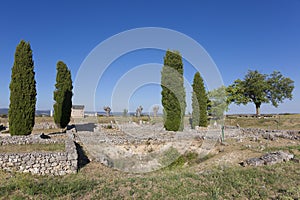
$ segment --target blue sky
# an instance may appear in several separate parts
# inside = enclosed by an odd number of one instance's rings
[[[283,75],[289,77],[295,81],[294,97],[292,101],[286,101],[277,108],[267,105],[262,105],[262,113],[300,112],[300,19],[300,0],[231,1],[225,1],[147,1],[143,0],[121,1],[13,1],[1,1],[0,6],[0,67],[1,71],[0,86],[0,108],[7,108],[9,104],[9,85],[15,49],[21,38],[30,42],[33,50],[38,94],[37,109],[51,109],[53,104],[53,94],[56,72],[56,64],[58,60],[64,61],[72,71],[72,76],[74,81],[81,64],[88,55],[99,43],[116,34],[131,29],[143,27],[162,27],[178,31],[192,38],[204,47],[216,64],[226,86],[238,78],[242,78],[249,69],[255,69],[268,74],[275,70],[281,71]],[[104,105],[110,105],[113,87],[121,76],[129,70],[139,65],[147,63],[163,63],[164,51],[151,49],[132,52],[122,56],[111,65],[100,80],[95,96],[95,105],[97,110],[101,110]],[[138,105],[143,105],[145,111],[150,111],[152,105],[160,104],[160,86],[150,84],[136,90],[129,100],[129,110],[134,111]],[[246,106],[230,106],[230,113],[254,113],[254,105],[250,104]],[[195,70],[189,63],[185,61],[185,76],[188,81],[192,81]],[[74,102],[80,104],[86,104],[83,102]],[[191,111],[189,106],[186,111]]]

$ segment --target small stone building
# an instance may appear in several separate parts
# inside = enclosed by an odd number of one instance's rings
[[[74,118],[84,118],[84,105],[73,105],[72,108],[71,117]]]

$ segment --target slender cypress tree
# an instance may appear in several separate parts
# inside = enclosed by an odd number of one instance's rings
[[[162,69],[161,75],[162,99],[162,104],[164,108],[164,126],[166,130],[173,131],[182,131],[184,127],[184,118],[186,105],[185,98],[185,92],[183,74],[183,67],[182,58],[179,52],[173,51],[168,50],[164,58],[164,65]]]
[[[29,43],[22,40],[18,45],[15,52],[14,65],[13,63],[12,72],[10,86],[10,94],[9,117],[9,129],[11,135],[27,135],[31,134],[35,121],[36,93],[36,85],[34,67],[34,62],[32,56],[32,52],[31,47]]]
[[[194,128],[196,126],[202,126],[207,127],[207,100],[208,100],[205,89],[203,80],[199,72],[198,72],[194,75],[193,86],[192,84],[193,89],[192,100],[192,110],[193,108],[192,115],[192,128]]]
[[[54,92],[54,97],[55,103],[53,107],[54,107],[54,120],[56,124],[59,128],[65,128],[68,124],[70,121],[72,105],[72,95],[73,95],[72,91],[73,87],[72,84],[71,73],[67,66],[64,62],[60,61],[58,61],[56,69],[57,69],[56,82],[55,86],[56,90]]]

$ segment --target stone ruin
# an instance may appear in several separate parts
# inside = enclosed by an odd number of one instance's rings
[[[202,128],[194,129],[186,128],[181,132],[166,131],[161,123],[150,124],[136,123],[132,122],[122,123],[111,123],[108,129],[106,125],[100,124],[95,124],[93,131],[86,131],[82,130],[76,133],[77,139],[87,150],[91,159],[100,162],[105,165],[130,172],[146,172],[155,170],[165,166],[171,163],[160,163],[162,157],[172,149],[178,153],[174,157],[173,161],[180,155],[190,151],[194,152],[201,156],[205,156],[209,153],[216,151],[216,144],[221,141],[221,128],[217,127]],[[248,128],[231,127],[225,126],[225,140],[231,138],[241,141],[245,138],[263,139],[270,140],[275,140],[279,138],[284,138],[292,140],[300,140],[299,131],[270,131],[258,129]],[[252,165],[247,163],[245,160],[245,165]],[[284,155],[281,152],[280,156]]]
[[[221,131],[216,129],[211,129],[203,131],[199,131],[192,129],[187,129],[182,132],[165,131],[161,123],[154,123],[156,124],[128,122],[120,123],[116,122],[115,124],[110,124],[106,125],[100,124],[96,124],[96,127],[91,131],[87,131],[81,130],[76,133],[76,138],[87,150],[91,160],[97,161],[107,166],[115,168],[123,171],[139,173],[142,172],[147,172],[159,169],[170,164],[183,154],[190,151],[195,152],[199,155],[205,156],[209,152],[214,149],[215,144],[218,140]],[[172,159],[166,159],[169,155]]]
[[[78,156],[75,143],[73,134],[67,132],[65,139],[50,139],[52,138],[44,139],[39,136],[41,135],[17,136],[0,136],[0,145],[15,145],[38,144],[65,143],[65,150],[62,152],[28,152],[24,153],[20,152],[12,153],[0,153],[0,169],[7,171],[15,171],[19,172],[30,173],[40,175],[63,175],[75,173],[77,172],[78,164]]]
[[[166,166],[180,155],[189,151],[196,152],[199,156],[204,156],[216,150],[215,145],[221,141],[221,129],[217,128],[201,128],[193,129],[187,128],[180,132],[165,131],[161,123],[150,124],[148,123],[111,123],[108,129],[107,125],[99,124],[77,124],[82,128],[77,132],[75,128],[66,132],[67,137],[63,140],[59,139],[43,139],[38,135],[6,137],[0,136],[0,145],[21,144],[30,144],[37,143],[46,144],[58,142],[64,142],[66,147],[64,152],[41,152],[19,153],[0,153],[0,168],[9,171],[17,171],[43,175],[47,174],[56,175],[62,175],[72,173],[76,173],[78,166],[78,155],[74,141],[82,144],[87,151],[90,159],[100,162],[107,166],[130,172],[148,172]],[[275,140],[279,138],[283,138],[291,140],[300,140],[300,135],[299,131],[269,131],[260,129],[232,127],[225,126],[225,139],[232,138],[241,141],[245,138]],[[246,160],[241,163],[242,166],[257,166],[267,164],[271,164],[292,159],[292,155],[281,152],[273,152],[261,157]],[[170,154],[170,152],[174,154],[173,159],[168,163],[161,163],[166,154]],[[47,128],[52,124],[47,124],[36,128]],[[83,129],[86,125],[87,130]]]
[[[293,154],[286,153],[282,151],[277,151],[279,152],[273,152],[265,154],[260,157],[251,158],[244,161],[239,164],[242,166],[258,166],[267,165],[271,165],[282,162],[286,162],[295,158]]]

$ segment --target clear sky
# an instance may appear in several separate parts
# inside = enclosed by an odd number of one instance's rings
[[[69,0],[61,1],[56,0],[46,1],[12,1],[1,1],[0,6],[0,68],[1,72],[0,85],[0,108],[7,108],[9,104],[9,85],[15,49],[21,39],[29,41],[32,47],[34,59],[38,94],[37,109],[51,109],[53,104],[53,94],[56,72],[56,63],[60,60],[64,61],[72,71],[72,77],[75,81],[77,72],[85,58],[99,43],[116,34],[131,29],[145,27],[161,27],[178,31],[192,38],[202,45],[217,65],[226,86],[238,78],[243,78],[249,69],[255,69],[268,74],[276,70],[295,81],[294,97],[292,101],[286,101],[277,108],[267,105],[262,105],[262,113],[276,113],[285,112],[300,113],[300,0],[287,0],[216,1],[212,0],[178,1],[174,0],[154,1],[139,0],[115,1],[73,1]],[[122,56],[112,63],[99,82],[95,97],[97,111],[101,111],[104,105],[110,105],[113,88],[120,77],[129,70],[137,66],[147,63],[163,63],[164,51],[151,49],[140,51],[135,51]],[[145,111],[149,111],[153,105],[160,104],[160,86],[150,84],[136,90],[129,100],[129,110],[133,112],[138,105],[143,105]],[[250,104],[246,106],[230,106],[230,113],[254,113],[254,105]],[[195,70],[189,63],[185,61],[185,76],[187,81],[191,83]],[[85,102],[74,102],[80,104],[85,104]],[[191,111],[189,105],[186,111]]]

